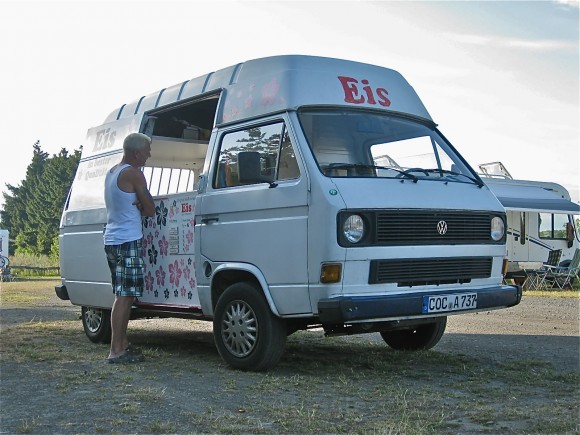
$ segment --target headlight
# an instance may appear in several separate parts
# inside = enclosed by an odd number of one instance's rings
[[[344,221],[343,228],[343,233],[346,239],[351,243],[357,243],[363,238],[365,230],[364,222],[361,216],[357,215],[351,215]]]
[[[497,216],[492,218],[491,223],[491,238],[495,241],[499,241],[504,237],[505,229],[503,219]]]

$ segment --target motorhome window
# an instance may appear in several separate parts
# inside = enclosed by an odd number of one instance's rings
[[[418,122],[390,115],[371,112],[303,109],[299,111],[299,119],[305,135],[322,173],[331,177],[369,177],[404,178],[408,174],[419,179],[453,181],[473,184],[475,174],[457,155],[444,139],[434,130]]]
[[[256,126],[243,130],[227,133],[222,137],[217,171],[213,184],[214,188],[236,187],[242,185],[276,181],[296,178],[300,175],[296,158],[290,139],[283,122],[271,124]],[[245,173],[251,171],[251,176]]]
[[[159,196],[186,192],[194,190],[195,179],[193,171],[188,169],[157,167],[144,167],[143,172],[150,192],[152,196]]]
[[[568,215],[563,214],[539,213],[539,234],[540,238],[551,239],[566,239],[566,228],[569,221]]]

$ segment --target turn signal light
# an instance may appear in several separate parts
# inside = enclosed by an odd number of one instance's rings
[[[507,272],[508,268],[508,266],[509,262],[507,258],[504,258],[502,268],[502,275],[505,276]]]
[[[328,264],[323,264],[321,269],[320,280],[321,283],[336,283],[341,281],[341,268],[342,268],[341,264],[335,263],[330,263]]]

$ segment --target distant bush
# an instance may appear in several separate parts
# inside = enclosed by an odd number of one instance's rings
[[[20,277],[60,276],[60,269],[52,269],[48,270],[44,268],[59,267],[59,258],[52,258],[46,255],[16,254],[9,257],[10,264],[13,268],[13,272],[17,274]],[[23,269],[16,267],[21,266],[38,268],[40,269]]]

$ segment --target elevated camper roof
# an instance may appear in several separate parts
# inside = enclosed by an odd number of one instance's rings
[[[387,68],[361,63],[330,58],[295,55],[284,55],[246,61],[169,87],[142,97],[115,110],[106,118],[105,123],[142,114],[154,109],[179,103],[198,96],[224,90],[223,102],[216,116],[216,123],[220,124],[307,105],[343,105],[372,108],[402,113],[432,121],[431,117],[414,90],[398,72]]]
[[[509,179],[488,178],[482,177],[482,179],[495,195],[506,210],[521,211],[532,211],[573,214],[580,214],[580,205],[570,201],[570,197],[566,189],[557,183]]]

